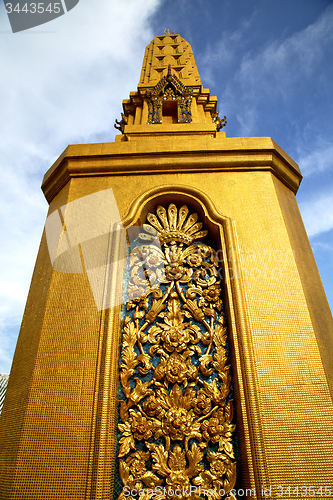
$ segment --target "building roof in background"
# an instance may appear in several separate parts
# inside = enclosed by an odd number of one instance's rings
[[[1,413],[3,404],[7,387],[9,376],[8,374],[0,374],[0,415]]]

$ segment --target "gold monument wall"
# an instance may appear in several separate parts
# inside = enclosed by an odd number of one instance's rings
[[[212,206],[220,220],[215,223],[223,227],[227,260],[226,302],[230,304],[228,313],[236,391],[235,400],[238,431],[245,439],[240,445],[242,476],[249,487],[277,489],[277,485],[328,485],[331,480],[331,430],[333,426],[333,407],[316,339],[321,337],[320,328],[314,331],[314,320],[318,310],[326,312],[321,295],[309,296],[299,268],[306,265],[306,278],[320,290],[317,271],[311,256],[298,256],[290,236],[297,233],[298,241],[307,240],[301,221],[290,216],[297,210],[294,194],[273,172],[282,158],[272,151],[272,142],[266,141],[271,151],[262,151],[268,165],[262,167],[262,158],[255,158],[255,139],[243,139],[243,153],[231,151],[235,140],[219,138],[219,147],[223,146],[223,154],[207,153],[207,143],[213,146],[217,139],[203,140],[201,152],[196,140],[197,156],[191,151],[176,167],[169,157],[175,149],[172,140],[154,141],[154,150],[169,151],[169,155],[156,155],[142,163],[139,147],[132,142],[91,146],[72,146],[60,166],[56,164],[45,182],[46,196],[55,184],[54,179],[74,170],[70,183],[51,200],[50,212],[64,204],[102,190],[112,188],[125,226],[133,205],[133,192],[137,193],[136,211],[143,208],[148,198],[151,205],[159,205],[158,197],[165,192],[178,204],[194,198],[204,211]],[[7,414],[4,406],[4,419],[21,427],[21,439],[13,461],[15,498],[37,498],[38,490],[42,498],[77,498],[85,492],[89,462],[94,485],[93,466],[89,456],[96,433],[93,420],[96,363],[103,349],[98,343],[101,339],[99,332],[102,313],[97,311],[87,278],[81,274],[62,274],[52,269],[44,239],[40,252],[22,327],[23,333],[28,324],[33,340],[21,334],[14,364],[23,363],[27,366],[23,380],[13,371],[11,384],[24,389],[25,382],[29,387],[29,398]],[[136,174],[126,154],[119,159],[125,147],[131,156],[136,151],[142,171]],[[111,479],[113,457],[109,453],[107,471],[101,482],[104,490]],[[114,175],[105,175],[104,168],[114,169]],[[316,473],[318,460],[321,464],[320,474]],[[257,141],[263,150],[263,138]]]
[[[127,176],[125,183],[122,177],[99,180],[77,179],[72,192],[72,198],[98,190],[97,184],[113,188],[121,215],[125,219],[132,201],[131,192],[142,193],[164,186],[166,190],[175,188],[179,185],[206,193],[205,198],[213,203],[218,213],[232,221],[238,242],[236,251],[237,267],[230,266],[230,277],[241,282],[243,289],[243,305],[247,318],[246,334],[249,351],[253,386],[247,389],[253,391],[251,404],[258,409],[260,428],[255,429],[255,443],[261,442],[260,449],[265,455],[254,456],[262,487],[295,484],[311,485],[314,481],[313,456],[321,457],[321,462],[327,463],[327,473],[330,469],[331,451],[331,434],[326,431],[332,424],[332,403],[316,339],[321,333],[314,331],[311,317],[318,315],[318,310],[325,313],[325,306],[321,296],[306,295],[298,268],[305,265],[290,242],[290,235],[297,231],[304,242],[308,244],[306,235],[300,219],[294,217],[289,221],[287,230],[285,221],[292,212],[298,211],[294,194],[270,170],[262,167],[262,158],[256,160],[250,155],[236,153],[234,162],[243,165],[232,168],[232,146],[240,146],[239,140],[220,138],[219,148],[224,141],[225,155],[212,155],[199,158],[201,162],[211,165],[226,162],[225,171],[207,171],[204,165],[196,169],[191,165],[199,161],[192,152],[184,162],[191,172],[187,173],[182,166],[172,167],[169,158],[163,161],[179,172],[162,174],[159,162],[155,159],[158,175],[154,175],[153,166],[143,174]],[[321,288],[313,259],[306,251],[307,280],[310,275],[317,288]],[[243,149],[250,144],[254,149],[264,148],[263,139],[250,139],[243,139]],[[314,419],[318,422],[318,432],[308,433]],[[319,487],[323,480],[322,472],[314,485]],[[166,139],[160,143],[166,151]],[[318,435],[328,437],[322,441]],[[154,140],[154,149],[159,148]],[[266,150],[266,162],[269,155]],[[195,143],[198,150],[198,139]]]

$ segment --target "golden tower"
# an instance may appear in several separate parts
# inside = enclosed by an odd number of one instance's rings
[[[220,130],[225,123],[216,110],[217,99],[203,88],[190,45],[179,35],[167,33],[154,39],[146,48],[139,86],[123,103],[124,113],[117,126],[122,132],[113,143],[69,146],[45,175],[42,187],[50,206],[25,311],[0,422],[0,499],[66,500],[126,498],[132,490],[145,489],[144,500],[171,498],[259,498],[333,497],[333,357],[333,321],[295,199],[301,176],[298,166],[271,138],[228,138]]]

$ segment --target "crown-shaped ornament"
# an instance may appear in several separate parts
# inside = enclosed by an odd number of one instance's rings
[[[156,215],[149,213],[147,216],[147,221],[151,224],[143,224],[144,231],[149,234],[141,233],[139,236],[141,240],[148,241],[159,238],[160,244],[164,244],[170,242],[178,242],[190,245],[194,241],[205,237],[208,232],[207,230],[201,231],[203,225],[201,222],[197,222],[199,216],[195,213],[188,216],[189,210],[186,205],[183,206],[178,210],[175,204],[170,204],[167,211],[164,207],[158,206],[156,210]]]

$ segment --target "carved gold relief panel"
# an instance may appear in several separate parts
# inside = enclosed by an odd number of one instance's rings
[[[202,242],[207,235],[196,214],[191,214],[186,204],[178,209],[173,203],[166,208],[159,206],[154,214],[149,214],[130,256],[128,282],[127,313],[125,317],[120,365],[120,384],[121,392],[117,458],[122,491],[119,497],[143,495],[146,500],[156,497],[160,498],[183,497],[220,499],[226,498],[236,483],[237,469],[235,454],[235,426],[233,422],[233,402],[231,398],[231,378],[228,357],[228,341],[221,297],[218,254],[215,248]]]

